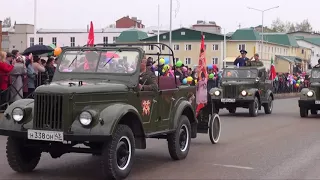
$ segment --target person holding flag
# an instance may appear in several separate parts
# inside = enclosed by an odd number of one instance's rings
[[[88,37],[87,46],[92,47],[94,46],[94,30],[93,23],[91,20],[90,25],[90,27]],[[84,70],[89,70],[91,69],[89,64],[88,59],[85,59],[84,66]]]
[[[276,77],[276,70],[274,64],[273,58],[271,58],[271,62],[270,73],[270,80],[274,80]]]

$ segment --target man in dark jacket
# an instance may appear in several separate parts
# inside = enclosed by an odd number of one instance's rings
[[[144,58],[141,63],[140,67],[140,71],[139,88],[142,91],[157,91],[158,89],[157,79],[154,73],[155,72],[152,72],[150,68],[148,71],[147,64],[147,59]]]
[[[240,51],[241,56],[238,56],[234,62],[234,66],[235,64],[237,66],[239,63],[239,66],[245,66],[246,65],[246,61],[250,60],[246,57],[247,51],[243,50]]]

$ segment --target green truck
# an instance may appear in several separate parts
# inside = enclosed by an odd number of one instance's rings
[[[118,179],[123,179],[128,176],[132,168],[135,153],[135,149],[146,149],[146,138],[166,139],[168,143],[168,150],[173,160],[180,160],[186,158],[190,147],[191,138],[197,137],[198,120],[195,116],[195,94],[196,88],[192,86],[183,86],[178,82],[176,77],[157,77],[158,91],[143,91],[139,90],[140,64],[142,59],[147,55],[140,46],[158,46],[160,53],[149,54],[159,58],[161,54],[160,45],[167,47],[171,52],[168,56],[174,57],[172,49],[164,44],[100,44],[93,47],[65,47],[59,58],[59,64],[53,78],[53,82],[36,88],[33,99],[23,99],[15,102],[8,107],[0,124],[0,135],[8,136],[7,145],[7,157],[9,165],[14,171],[23,173],[32,171],[37,165],[43,152],[48,152],[52,158],[57,158],[66,153],[86,153],[101,156],[102,172],[105,178]],[[211,137],[217,142],[220,136],[220,119],[217,115],[213,115],[210,122],[212,127],[214,126],[219,128],[211,128]],[[75,146],[80,144],[85,146],[81,148]],[[208,131],[209,120],[206,126]]]
[[[271,114],[272,112],[274,96],[272,90],[272,81],[268,80],[268,76],[265,68],[262,63],[258,62],[249,62],[246,66],[230,68],[224,68],[222,77],[221,86],[216,88],[211,89],[209,93],[211,95],[214,111],[215,113],[219,113],[219,109],[225,108],[231,113],[236,113],[236,108],[245,108],[249,109],[249,115],[253,117],[257,116],[259,111],[263,107],[266,114]]]

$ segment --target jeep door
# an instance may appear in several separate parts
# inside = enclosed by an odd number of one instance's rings
[[[259,70],[259,77],[260,79],[258,88],[260,92],[261,102],[262,100],[262,102],[266,100],[267,89],[266,86],[266,71],[264,70]]]
[[[156,124],[158,120],[158,107],[159,109],[158,103],[159,105],[158,101],[159,97],[157,92],[153,91],[138,91],[137,94],[138,99],[136,103],[137,106],[140,107],[140,114],[142,119],[144,130],[145,128],[145,133],[149,133],[157,131],[157,126]]]

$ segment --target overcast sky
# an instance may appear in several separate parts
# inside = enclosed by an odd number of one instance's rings
[[[177,28],[181,26],[188,27],[193,24],[198,20],[214,21],[228,32],[233,31],[238,28],[239,24],[243,27],[251,27],[261,24],[261,12],[247,9],[248,6],[263,10],[276,6],[281,7],[265,12],[265,25],[270,25],[272,21],[278,17],[286,21],[292,21],[296,22],[304,19],[308,19],[315,30],[320,30],[320,22],[317,15],[320,5],[320,0],[314,0],[295,1],[283,0],[194,0],[173,0],[173,27]],[[104,28],[110,24],[114,24],[116,20],[126,15],[139,17],[146,26],[157,26],[157,7],[160,3],[160,24],[164,27],[169,27],[170,12],[169,8],[170,0],[75,0],[38,0],[37,23],[37,28],[64,29],[85,29],[87,24],[92,20],[94,23],[95,28]],[[34,20],[33,16],[34,0],[0,0],[1,4],[0,19],[10,16],[13,22],[34,24]]]

